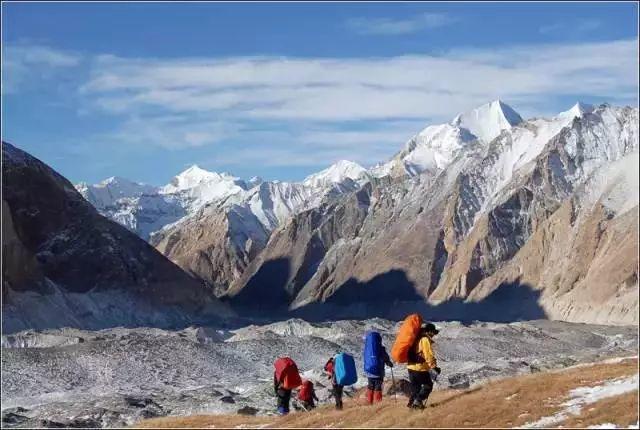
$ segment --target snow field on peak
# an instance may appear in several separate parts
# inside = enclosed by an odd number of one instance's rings
[[[498,136],[503,130],[507,130],[523,121],[519,114],[509,106],[498,100],[497,100],[481,106],[468,112],[460,114],[451,122],[452,125],[469,130],[474,135],[486,142],[489,142]]]
[[[640,179],[638,167],[640,162],[639,153],[636,151],[600,168],[594,172],[585,185],[586,192],[583,198],[583,204],[592,205],[599,202],[609,209],[615,212],[617,216],[621,215],[637,206],[639,202],[639,191],[638,184]]]
[[[365,168],[354,162],[344,160],[340,160],[329,167],[317,173],[308,176],[302,183],[307,186],[314,188],[318,188],[325,187],[329,185],[343,182],[347,179],[357,180],[363,177],[367,171]]]

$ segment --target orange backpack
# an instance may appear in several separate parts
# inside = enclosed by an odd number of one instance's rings
[[[422,322],[423,322],[421,316],[417,314],[411,314],[405,318],[399,330],[391,351],[391,355],[394,361],[398,363],[407,363],[409,350],[413,346],[417,336],[418,336]]]
[[[290,357],[283,357],[277,359],[274,364],[275,370],[274,376],[284,389],[291,390],[300,386],[302,382],[296,363]]]

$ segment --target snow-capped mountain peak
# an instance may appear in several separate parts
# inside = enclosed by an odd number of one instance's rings
[[[202,184],[206,183],[230,181],[233,182],[239,179],[226,173],[218,173],[205,170],[194,164],[173,178],[169,184],[165,186],[163,190],[167,193],[190,189]]]
[[[317,173],[311,175],[304,179],[303,184],[312,187],[323,187],[332,184],[340,183],[348,179],[356,180],[360,178],[365,174],[367,170],[358,164],[347,160],[340,160],[329,167]]]
[[[451,125],[469,130],[473,134],[486,142],[491,141],[503,131],[511,128],[516,125],[520,124],[523,120],[519,114],[512,108],[500,100],[496,100],[464,113],[458,115],[452,120]]]
[[[572,108],[567,111],[561,112],[557,117],[562,117],[572,119],[576,117],[581,118],[584,114],[594,112],[594,105],[586,104],[581,102],[577,102]]]

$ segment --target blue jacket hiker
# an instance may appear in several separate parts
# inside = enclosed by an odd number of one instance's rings
[[[368,379],[367,396],[367,400],[369,404],[376,402],[382,401],[382,394],[383,382],[385,374],[385,365],[392,368],[393,364],[385,348],[382,344],[382,339],[380,333],[373,331],[368,331],[365,336],[365,344],[363,357],[364,359],[364,372]]]

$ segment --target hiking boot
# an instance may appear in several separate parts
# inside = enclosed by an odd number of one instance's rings
[[[374,391],[368,388],[367,389],[366,395],[367,397],[367,402],[368,404],[372,404],[374,400]]]
[[[373,401],[377,403],[382,401],[382,391],[379,391],[377,390],[373,392]]]
[[[425,408],[424,404],[421,402],[416,402],[418,401],[414,402],[413,403],[411,406],[412,409],[420,410],[424,410]]]

